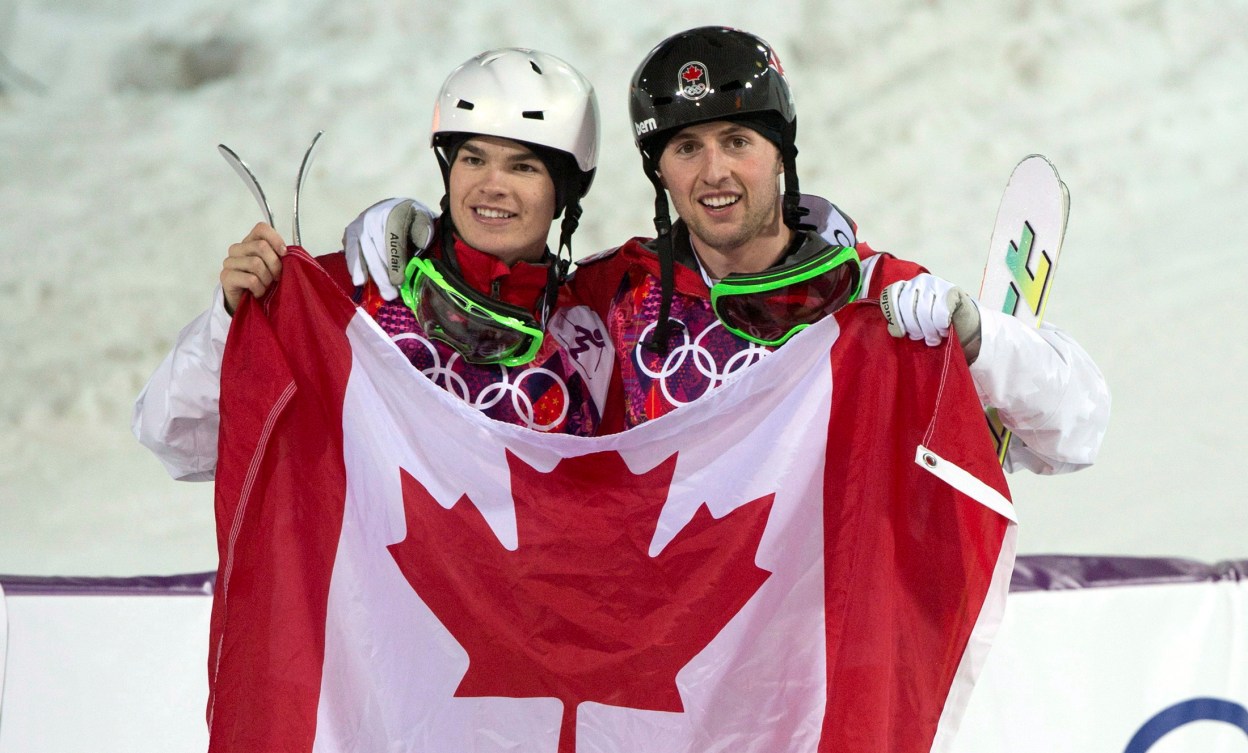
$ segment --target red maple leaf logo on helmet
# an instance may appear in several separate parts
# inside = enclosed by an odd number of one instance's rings
[[[687,66],[682,73],[682,77],[687,81],[692,82],[697,80],[703,76],[703,69],[695,64]]]
[[[779,59],[774,50],[769,50],[768,55],[768,66],[774,69],[782,76],[784,76],[784,71]]]
[[[677,673],[713,640],[771,575],[754,563],[775,495],[755,499],[716,519],[703,503],[682,530],[655,555],[649,551],[676,467],[675,454],[648,472],[634,475],[617,452],[604,452],[563,460],[549,473],[542,473],[508,452],[518,540],[514,552],[503,547],[469,497],[463,495],[450,510],[442,508],[418,480],[402,471],[407,539],[387,547],[407,581],[469,655],[469,667],[454,693],[458,697],[555,697],[564,703],[558,753],[575,752],[577,707],[584,702],[671,712],[685,710],[675,681]],[[608,493],[603,491],[602,479],[614,479]]]

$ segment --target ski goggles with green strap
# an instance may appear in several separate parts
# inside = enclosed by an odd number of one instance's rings
[[[733,273],[712,285],[711,302],[714,312],[725,328],[741,338],[766,346],[780,346],[798,332],[858,298],[861,286],[861,267],[859,257],[853,248],[823,244],[819,250],[796,261],[758,273],[745,274]]]
[[[492,299],[471,287],[453,268],[439,259],[415,257],[408,264],[404,282],[400,289],[404,302],[414,313],[418,323],[426,334],[449,345],[470,363],[518,366],[532,361],[543,343],[542,327],[530,313],[519,307]]]

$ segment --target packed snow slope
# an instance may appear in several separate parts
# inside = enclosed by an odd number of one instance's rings
[[[340,0],[0,0],[0,380],[0,573],[126,575],[214,569],[211,484],[174,483],[128,432],[132,400],[184,324],[208,304],[224,252],[259,219],[253,200],[216,152],[227,143],[249,162],[268,191],[284,233],[299,159],[316,130],[327,132],[303,196],[303,241],[315,253],[338,249],[342,228],[360,209],[388,195],[440,198],[441,182],[426,140],[432,102],[442,78],[458,63],[491,46],[532,46],[565,57],[597,84],[603,116],[604,155],[575,246],[579,256],[649,232],[652,197],[632,144],[626,106],[627,79],[649,48],[675,30],[714,22],[753,30],[777,47],[797,96],[802,188],[833,200],[858,221],[863,238],[975,291],[1001,190],[1014,163],[1029,153],[1045,153],[1056,163],[1072,194],[1070,226],[1047,318],[1073,334],[1099,362],[1115,394],[1111,430],[1094,469],[1060,478],[1012,477],[1023,552],[1177,555],[1209,560],[1248,557],[1248,506],[1239,468],[1248,453],[1244,282],[1248,268],[1239,224],[1247,207],[1248,4],[1221,0],[1010,0],[927,0],[657,3]]]

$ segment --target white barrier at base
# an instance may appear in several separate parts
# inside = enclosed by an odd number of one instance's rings
[[[173,578],[100,579],[48,579],[0,577],[5,593],[0,615],[7,613],[8,652],[0,685],[0,748],[3,753],[133,753],[207,750],[207,730],[205,720],[208,628],[211,605],[210,580],[203,575]]]
[[[955,753],[1248,753],[1248,561],[1210,566],[1189,561],[1121,558],[1020,557],[1002,627],[975,690],[954,747]],[[207,636],[211,602],[211,574],[164,578],[102,579],[0,577],[0,753],[158,753],[207,750],[205,721]]]
[[[1043,753],[1092,751],[1118,753],[1248,753],[1248,562],[1231,562],[1210,566],[1190,561],[1122,558],[1019,557],[1002,627],[977,684],[954,747],[957,753]]]

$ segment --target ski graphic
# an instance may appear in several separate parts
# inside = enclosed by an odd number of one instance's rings
[[[1019,163],[1012,173],[1002,198],[991,239],[989,252],[978,298],[981,305],[1009,314],[1036,328],[1041,324],[1047,304],[1066,228],[1069,208],[1069,192],[1051,162],[1042,155],[1030,155]],[[990,407],[987,411],[988,422],[993,434],[999,461],[1004,463],[1012,433],[1002,425],[995,409]]]

